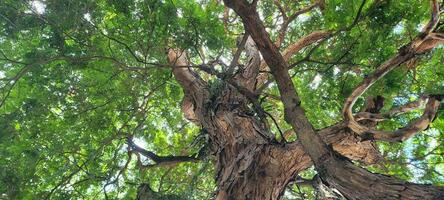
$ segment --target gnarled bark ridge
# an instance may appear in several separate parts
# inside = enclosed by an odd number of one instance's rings
[[[339,190],[347,199],[416,199],[419,197],[426,199],[437,199],[444,198],[444,189],[440,187],[408,183],[391,177],[377,174],[373,174],[366,170],[353,165],[350,161],[339,156],[330,149],[322,139],[315,131],[306,117],[297,93],[294,87],[287,70],[287,63],[277,48],[270,39],[256,11],[255,4],[250,4],[246,1],[238,0],[224,0],[225,4],[236,12],[241,17],[245,27],[256,43],[265,61],[269,66],[278,86],[285,109],[285,120],[292,125],[294,131],[298,133],[298,139],[306,152],[308,153],[317,169],[321,178],[326,184]],[[431,45],[424,46],[427,36],[420,35],[414,41],[401,50],[399,54],[382,65],[373,75],[368,78],[356,89],[351,98],[347,99],[344,110],[346,123],[353,122],[357,128],[352,128],[353,131],[360,134],[369,129],[356,122],[351,112],[351,107],[359,96],[378,79],[396,66],[414,57],[416,53],[427,51],[431,48]],[[432,1],[432,21],[426,26],[425,31],[428,35],[437,22],[436,1]]]
[[[439,17],[432,13],[432,21],[424,28],[423,34],[401,50],[397,55],[379,67],[373,75],[363,81],[346,101],[344,108],[344,121],[321,130],[315,130],[307,118],[296,90],[288,73],[288,59],[304,47],[331,36],[332,31],[318,31],[304,37],[280,53],[279,47],[282,41],[272,42],[256,10],[256,0],[251,4],[244,0],[224,0],[225,5],[234,10],[241,18],[247,33],[240,43],[247,53],[247,61],[240,73],[220,77],[217,87],[211,87],[191,69],[184,51],[169,49],[168,59],[173,68],[173,73],[177,81],[183,88],[185,95],[182,109],[186,118],[202,127],[208,133],[212,151],[216,159],[216,176],[217,190],[216,199],[280,199],[287,185],[295,178],[298,173],[314,164],[324,185],[337,189],[347,199],[415,199],[419,197],[427,199],[438,199],[444,196],[444,188],[428,185],[413,184],[387,176],[373,173],[353,165],[349,158],[366,164],[375,164],[379,159],[379,154],[374,144],[374,139],[392,141],[408,137],[423,129],[433,118],[440,103],[438,96],[429,96],[427,106],[423,116],[404,129],[394,133],[386,133],[375,130],[377,122],[401,112],[409,111],[409,108],[395,109],[388,114],[379,114],[381,98],[368,99],[366,109],[355,116],[351,112],[351,108],[358,97],[377,80],[397,66],[414,57],[418,53],[424,52],[439,44],[436,34],[431,32]],[[285,111],[284,117],[298,137],[297,141],[290,143],[281,143],[274,138],[264,117],[263,112],[257,102],[257,97],[266,78],[259,70],[268,67],[276,82]],[[236,53],[235,58],[230,66],[230,72],[237,64],[241,49]],[[429,42],[434,38],[434,43]],[[434,13],[436,8],[432,6]]]

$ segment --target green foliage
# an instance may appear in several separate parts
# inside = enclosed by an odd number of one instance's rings
[[[224,7],[221,1],[211,0],[188,1],[180,0],[42,0],[30,1],[2,0],[0,9],[0,199],[105,199],[134,199],[140,184],[147,183],[160,195],[180,197],[187,199],[212,199],[215,189],[212,157],[197,163],[183,163],[176,166],[139,169],[136,156],[127,154],[126,137],[131,134],[145,148],[162,155],[186,155],[196,153],[202,145],[193,145],[200,129],[183,118],[180,108],[183,92],[166,66],[166,48],[186,49],[193,64],[207,62],[219,56],[227,65],[235,49],[235,39],[244,32],[242,23],[230,11],[228,24],[223,23]],[[341,110],[344,100],[364,77],[370,74],[377,66],[396,53],[399,47],[409,42],[429,16],[427,1],[367,1],[356,24],[352,26],[361,4],[353,0],[329,0],[323,10],[317,8],[300,16],[288,26],[287,36],[282,45],[282,50],[308,33],[319,30],[339,30],[350,26],[349,30],[340,32],[317,46],[309,46],[290,59],[289,64],[298,63],[290,71],[309,119],[317,129],[331,125],[341,120]],[[410,181],[443,185],[444,161],[442,156],[444,151],[444,114],[442,110],[429,129],[402,144],[382,143],[377,144],[386,161],[377,166],[368,166],[372,171],[393,175]],[[415,65],[405,66],[388,74],[374,85],[358,102],[355,111],[359,111],[367,95],[383,95],[386,100],[384,110],[416,99],[422,93],[444,94],[444,80],[443,47],[438,47],[429,54],[421,55]],[[283,103],[271,97],[280,95],[275,84],[270,84],[263,92],[261,106],[276,118],[277,124],[270,120],[272,131],[278,135],[277,126],[284,131],[291,127],[283,121]],[[277,38],[281,22],[279,11],[271,0],[259,1],[258,9],[272,38]],[[416,111],[380,124],[380,130],[395,130],[420,115],[422,111]],[[310,0],[299,1],[283,0],[282,4],[290,14],[312,4]],[[306,198],[313,199],[315,194],[311,187],[293,188],[285,198],[291,199],[305,192]],[[209,82],[213,97],[217,97],[225,82],[213,77],[205,77]],[[312,178],[315,172],[311,169],[302,174],[307,178]],[[143,164],[152,164],[150,160],[142,158]]]

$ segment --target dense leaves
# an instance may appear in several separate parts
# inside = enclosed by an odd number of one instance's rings
[[[208,153],[203,160],[196,163],[182,163],[170,166],[140,167],[155,163],[144,157],[138,159],[135,153],[129,151],[126,141],[128,136],[132,136],[138,145],[159,155],[191,155],[208,146],[204,130],[184,119],[180,108],[183,91],[173,78],[166,60],[166,49],[171,48],[187,49],[193,65],[206,64],[219,58],[214,68],[219,72],[226,70],[236,50],[235,40],[244,33],[241,21],[218,0],[187,1],[177,0],[133,0],[129,1],[111,0],[44,0],[26,1],[4,0],[0,6],[0,199],[71,199],[118,198],[135,199],[139,184],[146,183],[159,195],[177,195],[185,199],[208,199],[213,197],[215,189],[212,156]],[[331,0],[324,5],[298,16],[289,26],[281,50],[310,32],[320,30],[330,30],[334,32],[332,37],[304,49],[289,60],[290,71],[309,118],[317,130],[340,121],[343,102],[357,84],[380,64],[395,53],[399,47],[409,42],[430,15],[428,1],[368,1],[363,4],[350,0],[341,1]],[[372,171],[393,175],[409,181],[444,185],[444,145],[444,113],[442,109],[428,129],[403,143],[378,143],[384,161],[374,166],[366,166]],[[444,94],[444,79],[443,48],[439,47],[390,73],[372,87],[366,96],[382,95],[385,99],[384,110],[415,100],[422,94]],[[275,118],[277,124],[269,118],[274,133],[280,138],[278,129],[289,129],[283,118],[283,104],[275,98],[278,94],[277,88],[272,82],[261,94],[263,108]],[[259,1],[258,9],[273,39],[278,38],[282,19],[282,12],[274,2]],[[420,109],[379,124],[379,129],[394,130],[422,114]],[[284,199],[315,198],[313,187],[291,185]],[[314,2],[282,0],[281,5],[289,16]],[[216,88],[225,80],[198,70],[201,75]],[[301,176],[312,179],[315,170],[309,170]],[[364,97],[356,104],[363,105]],[[242,53],[241,63],[246,59]]]

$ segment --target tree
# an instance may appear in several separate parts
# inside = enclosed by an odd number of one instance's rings
[[[442,63],[444,34],[444,24],[440,17],[444,3],[437,0],[427,2],[395,1],[306,1],[266,0],[142,1],[93,0],[70,1],[21,1],[7,0],[0,8],[1,23],[0,48],[1,125],[0,146],[1,159],[0,188],[2,198],[11,199],[54,198],[205,199],[290,199],[295,198],[342,199],[444,199],[443,154],[444,121],[440,105],[444,98],[444,67]]]

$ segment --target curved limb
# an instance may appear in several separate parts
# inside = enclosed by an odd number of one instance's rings
[[[371,173],[366,170],[353,165],[354,164],[342,157],[335,154],[315,132],[311,124],[308,120],[303,109],[300,105],[301,103],[287,70],[288,70],[287,64],[275,45],[271,41],[268,34],[257,13],[254,6],[250,6],[247,1],[237,0],[224,0],[225,4],[236,12],[241,17],[245,27],[255,41],[265,60],[270,68],[278,87],[285,110],[285,119],[298,134],[298,139],[314,163],[320,175],[321,179],[339,190],[347,199],[416,199],[419,197],[426,199],[438,199],[444,197],[444,189],[436,186],[424,185],[407,183],[403,181],[390,177]],[[414,55],[416,48],[413,41],[413,49],[400,54],[402,56],[409,54]],[[218,194],[217,199],[226,199],[228,196]],[[388,73],[384,70],[380,70],[383,74]],[[385,67],[390,68],[390,64]],[[363,86],[365,91],[367,86]]]
[[[127,140],[127,144],[130,150],[137,153],[139,166],[143,168],[159,166],[168,166],[183,162],[195,162],[201,160],[202,155],[200,152],[196,154],[189,156],[160,156],[151,151],[149,151],[135,144],[132,140],[132,138],[128,137]],[[145,165],[141,164],[140,157],[139,153],[140,154],[149,159],[155,162],[155,164]]]
[[[406,126],[397,130],[392,132],[388,131],[371,130],[363,134],[363,139],[372,139],[393,142],[401,142],[411,137],[417,133],[417,132],[425,130],[434,119],[438,110],[440,103],[444,96],[432,95],[428,100],[426,107],[422,116],[419,118],[411,122]]]
[[[392,109],[384,113],[379,113],[361,112],[357,113],[354,117],[356,121],[368,120],[375,121],[383,121],[385,120],[404,113],[417,109],[422,106],[425,105],[426,101],[430,98],[426,95],[422,95],[418,100],[414,101],[398,107]]]
[[[332,33],[331,31],[326,31],[320,30],[322,31],[315,31],[308,34],[298,40],[294,43],[289,45],[283,52],[283,57],[286,62],[294,55],[300,51],[302,49],[314,43],[324,39],[330,37]],[[272,80],[267,81],[266,83],[267,77],[267,73],[262,73],[255,79],[257,80],[256,87],[257,88],[256,93],[259,94],[268,86],[268,84],[272,82]],[[267,64],[264,60],[261,64],[259,69],[263,71],[267,69]]]
[[[359,97],[378,80],[384,76],[389,72],[402,64],[407,61],[415,57],[415,55],[419,53],[423,53],[443,42],[441,41],[432,41],[431,37],[435,35],[431,33],[431,32],[438,22],[439,20],[439,5],[437,0],[431,0],[431,13],[432,17],[428,23],[423,29],[419,35],[415,37],[413,41],[399,50],[398,54],[393,57],[385,62],[376,69],[374,73],[366,78],[359,84],[345,101],[343,108],[343,115],[345,120],[349,123],[349,127],[355,132],[359,134],[369,131],[366,127],[362,126],[355,120],[353,116],[352,109],[358,98]]]
[[[198,123],[198,116],[196,116],[196,113],[203,113],[196,110],[203,109],[203,105],[206,98],[208,97],[209,93],[207,89],[205,81],[195,72],[190,68],[180,66],[188,66],[188,61],[186,57],[186,53],[184,51],[169,49],[168,52],[168,60],[172,68],[172,72],[174,76],[177,81],[182,87],[184,91],[185,95],[182,104],[182,110],[186,118],[195,123]]]

